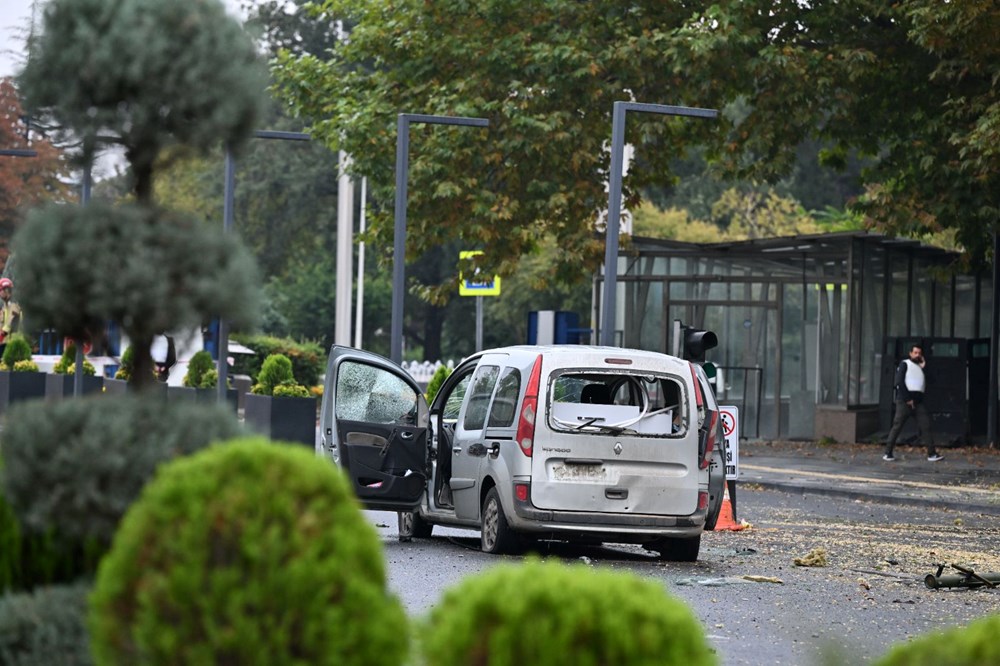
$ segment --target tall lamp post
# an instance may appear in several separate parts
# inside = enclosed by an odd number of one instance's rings
[[[224,231],[228,233],[232,231],[234,212],[235,163],[231,150],[227,145],[225,153],[225,178],[223,219]],[[221,317],[219,323],[217,368],[218,378],[217,388],[218,394],[218,402],[225,402],[228,379],[228,323]],[[307,133],[266,130],[258,130],[253,133],[254,138],[296,141],[309,141],[311,137]]]
[[[614,346],[614,329],[616,306],[617,259],[618,255],[625,125],[626,115],[628,111],[665,115],[694,117],[714,119],[718,116],[718,110],[629,102],[615,102],[613,106],[611,163],[610,172],[608,215],[606,229],[606,251],[604,267],[604,285],[599,344]]]
[[[488,127],[490,122],[486,118],[412,114],[398,114],[397,123],[397,136],[394,226],[392,301],[391,306],[391,326],[390,359],[399,364],[402,360],[403,303],[405,284],[405,270],[406,216],[409,132],[410,124],[415,123],[482,127]]]

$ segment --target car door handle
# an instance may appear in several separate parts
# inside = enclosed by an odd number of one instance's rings
[[[460,454],[463,450],[461,446],[454,446],[452,450],[454,454]]]
[[[402,440],[406,440],[408,441],[413,439],[414,437],[414,433],[410,431],[401,431],[400,433],[400,437]]]

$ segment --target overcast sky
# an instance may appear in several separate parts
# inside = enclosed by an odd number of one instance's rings
[[[25,38],[31,14],[32,0],[0,0],[0,77],[15,75],[24,64]],[[224,0],[231,13],[238,14],[239,0]],[[38,0],[38,21],[41,22],[41,14],[44,0]]]

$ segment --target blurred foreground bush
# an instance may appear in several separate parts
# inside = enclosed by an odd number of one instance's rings
[[[964,627],[953,628],[924,635],[911,641],[894,646],[884,657],[877,662],[877,666],[983,666],[1000,664],[1000,615],[992,615],[975,621]]]
[[[100,664],[282,664],[395,665],[404,663],[408,649],[406,616],[398,600],[387,592],[383,557],[377,533],[362,513],[340,469],[298,447],[272,443],[262,438],[245,438],[164,465],[127,514],[110,551],[101,564],[91,602],[89,624],[95,659]]]

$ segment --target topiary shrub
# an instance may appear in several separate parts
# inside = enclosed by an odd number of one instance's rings
[[[388,593],[379,537],[356,503],[351,488],[337,468],[298,447],[271,444],[263,438],[245,438],[164,465],[127,514],[109,552],[100,566],[91,600],[88,622],[95,661],[110,664],[152,663],[171,664],[283,664],[394,665],[404,663],[408,650],[406,616],[399,601]]]
[[[32,348],[26,337],[19,333],[15,333],[10,336],[3,352],[2,359],[3,365],[9,369],[13,369],[18,362],[32,360]],[[35,371],[38,371],[36,366]]]
[[[981,666],[1000,663],[1000,642],[996,639],[1000,631],[1000,615],[991,615],[975,621],[965,626],[930,633],[908,642],[896,645],[878,661],[876,666],[938,666],[944,664],[951,666]]]
[[[134,366],[134,353],[133,348],[130,346],[125,349],[120,358],[120,366],[116,372],[114,378],[127,381],[130,380]]]
[[[0,478],[6,496],[25,530],[42,533],[52,530],[69,539],[91,538],[108,545],[122,516],[161,462],[199,450],[214,441],[232,438],[244,432],[233,413],[216,404],[174,402],[125,396],[110,400],[99,396],[51,404],[26,402],[12,406],[0,437],[0,454],[5,461]]]
[[[205,374],[215,368],[215,363],[208,351],[200,350],[193,355],[189,361],[187,371],[182,384],[187,387],[202,388],[211,388],[203,386]],[[216,372],[216,383],[217,381],[217,370]],[[217,385],[213,382],[212,386]]]
[[[437,368],[429,381],[425,395],[427,402],[431,404],[444,382],[453,370],[446,365],[442,365]]]
[[[295,380],[290,359],[282,354],[271,354],[264,362],[258,377],[258,382],[252,387],[251,392],[260,395],[300,397],[309,397],[308,389],[298,384]]]
[[[54,586],[42,588],[30,593],[0,595],[0,663],[9,666],[47,666],[55,664],[62,666],[85,666],[92,664],[85,623],[88,588],[84,583],[70,586]]]
[[[204,389],[216,388],[218,384],[218,370],[214,368],[206,371],[202,376],[197,388],[206,388]],[[227,388],[231,388],[231,383],[227,376]]]
[[[419,633],[424,663],[440,666],[544,664],[550,666],[586,664],[698,666],[717,662],[705,640],[703,629],[690,609],[681,601],[666,594],[660,582],[642,579],[634,574],[530,560],[521,565],[502,565],[467,579],[448,590],[423,623]]]
[[[54,374],[75,374],[76,362],[76,348],[75,344],[67,344],[60,359],[53,368]],[[84,358],[83,363],[84,374],[92,376],[96,374],[96,369],[90,361]]]

